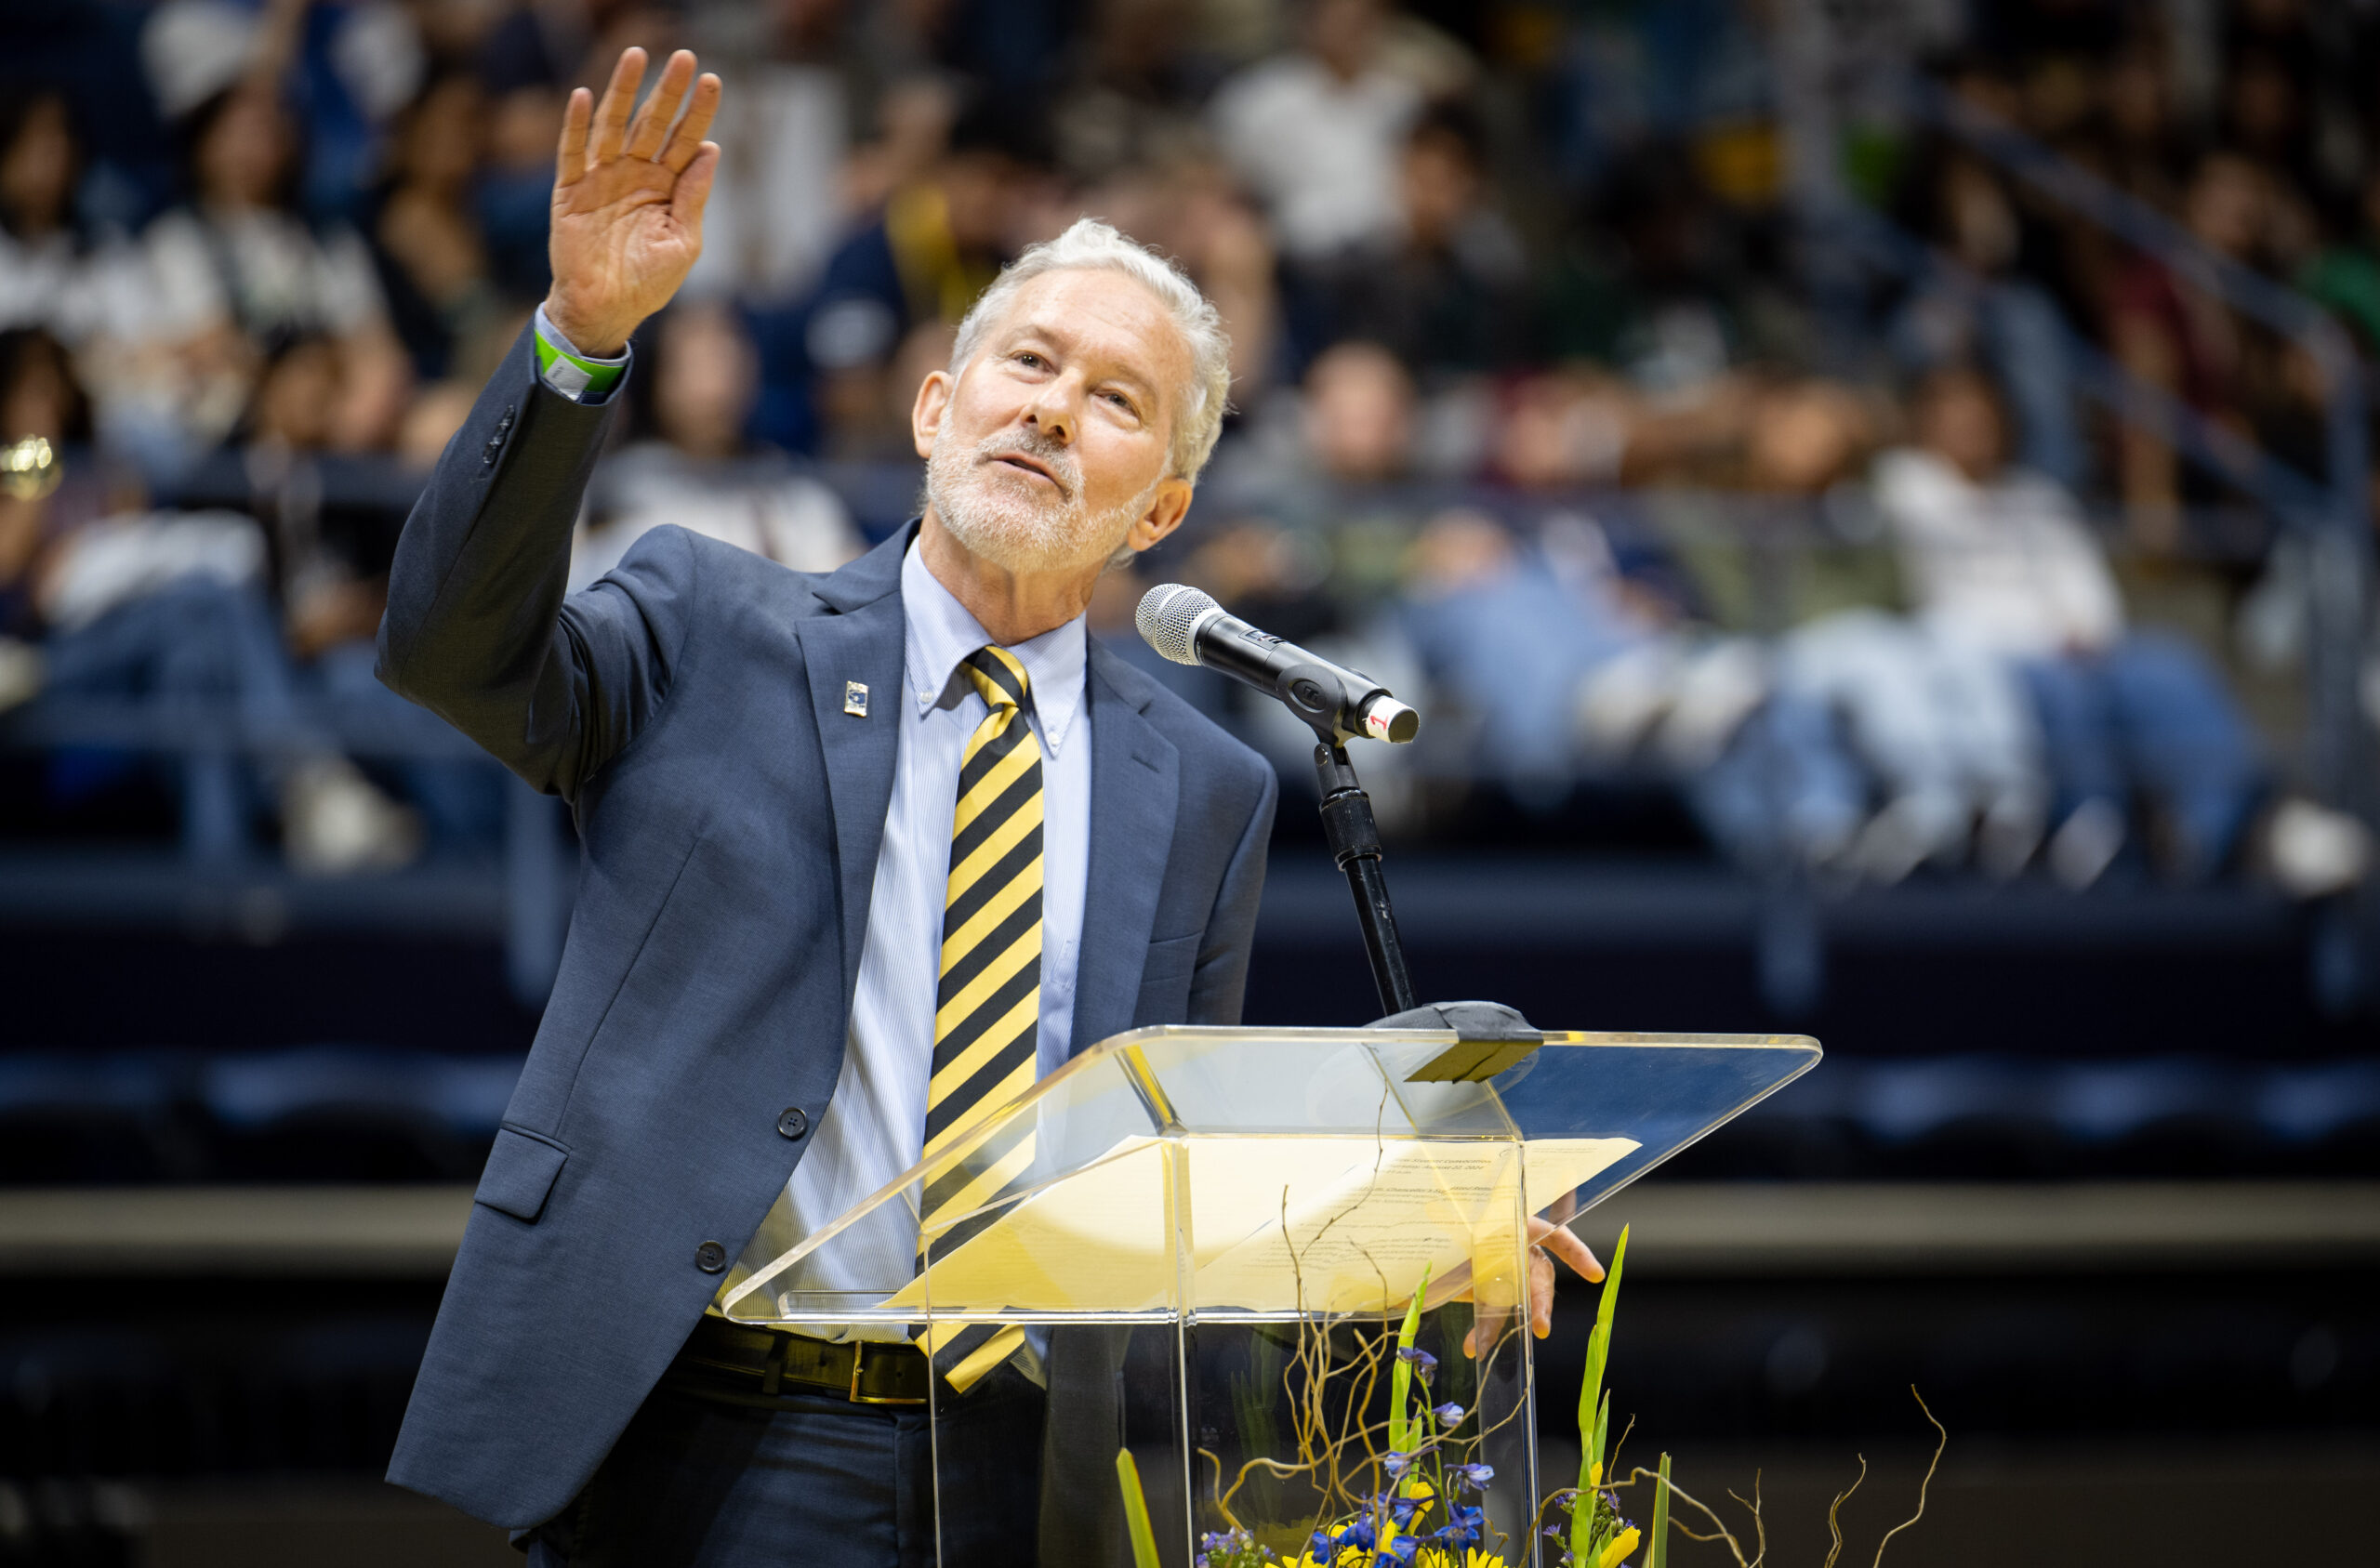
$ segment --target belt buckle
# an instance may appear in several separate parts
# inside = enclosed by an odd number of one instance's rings
[[[861,1393],[861,1381],[868,1351],[876,1341],[859,1340],[853,1342],[853,1367],[848,1397],[852,1403],[872,1405],[921,1405],[929,1403],[925,1397],[869,1396]]]

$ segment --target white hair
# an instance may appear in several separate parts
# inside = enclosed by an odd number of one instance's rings
[[[1054,239],[1030,246],[1004,269],[959,324],[951,362],[951,372],[957,376],[972,361],[992,325],[1003,318],[1018,292],[1034,279],[1060,270],[1105,270],[1123,273],[1145,286],[1164,306],[1190,352],[1192,375],[1178,395],[1170,433],[1170,467],[1172,476],[1195,481],[1216,445],[1228,399],[1230,342],[1218,310],[1177,265],[1096,218],[1082,217]]]

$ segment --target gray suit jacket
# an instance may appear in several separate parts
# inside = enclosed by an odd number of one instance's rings
[[[719,1282],[696,1259],[741,1252],[808,1143],[779,1133],[782,1113],[799,1106],[815,1127],[838,1081],[895,758],[904,626],[897,572],[906,534],[831,575],[802,574],[674,527],[646,534],[614,573],[581,595],[563,594],[571,532],[608,416],[543,386],[526,331],[447,450],[400,539],[380,639],[380,677],[394,689],[447,718],[530,783],[572,803],[585,847],[582,883],[553,994],[487,1165],[390,1469],[390,1478],[506,1527],[533,1526],[559,1512],[590,1476],[697,1320]],[[1090,860],[1073,1037],[1078,1048],[1134,1026],[1237,1021],[1277,785],[1266,764],[1094,641],[1086,683],[1093,745]],[[845,683],[858,680],[877,695],[865,719],[844,713]]]

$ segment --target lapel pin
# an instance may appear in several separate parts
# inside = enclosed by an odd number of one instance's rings
[[[868,689],[866,684],[850,680],[845,686],[843,710],[847,715],[863,718],[866,717],[868,709]]]

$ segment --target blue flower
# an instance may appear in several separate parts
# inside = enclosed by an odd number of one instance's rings
[[[1397,1358],[1409,1364],[1424,1385],[1428,1384],[1437,1364],[1437,1359],[1429,1352],[1412,1347],[1402,1347],[1396,1352]]]
[[[1450,1429],[1461,1424],[1466,1414],[1464,1408],[1456,1403],[1448,1402],[1434,1408],[1432,1413],[1441,1427]]]
[[[1476,1490],[1485,1490],[1492,1480],[1495,1472],[1492,1467],[1485,1464],[1471,1463],[1453,1466],[1449,1470],[1449,1476],[1456,1487],[1466,1487]]]

